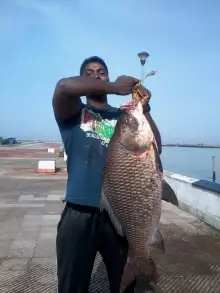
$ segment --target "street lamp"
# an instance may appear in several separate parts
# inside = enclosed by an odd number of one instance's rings
[[[138,56],[140,60],[141,66],[141,81],[143,85],[144,77],[144,66],[148,57],[149,57],[149,54],[146,52],[142,52],[138,53]]]

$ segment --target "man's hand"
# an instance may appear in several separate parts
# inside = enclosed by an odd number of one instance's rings
[[[116,80],[113,84],[115,91],[117,95],[128,95],[132,93],[135,87],[139,82],[139,80],[135,78],[128,76],[121,76],[116,79]]]
[[[151,92],[147,89],[141,85],[137,85],[135,86],[136,90],[135,95],[135,100],[138,99],[142,104],[143,105],[149,102],[151,97]]]

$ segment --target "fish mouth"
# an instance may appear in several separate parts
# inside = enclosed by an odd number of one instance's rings
[[[137,104],[136,102],[132,100],[133,101],[127,102],[125,103],[120,106],[120,110],[125,111],[125,112],[130,111],[136,109],[137,105]]]

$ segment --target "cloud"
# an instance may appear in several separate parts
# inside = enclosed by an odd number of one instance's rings
[[[59,2],[61,1],[31,0],[14,0],[16,4],[20,9],[22,8],[26,15],[30,13],[37,19],[38,23],[44,22],[48,26],[50,30],[54,31],[58,34],[57,37],[59,38],[63,36],[67,36],[68,34],[72,32],[72,27],[76,28],[76,23],[80,22],[80,17],[74,11],[73,7],[69,6],[67,1]]]
[[[31,25],[37,23],[39,20],[38,14],[37,16],[36,11],[37,5],[34,10],[31,5],[30,7],[27,6],[29,2],[24,1],[20,0],[11,0],[13,1],[8,1],[3,4],[1,4],[0,15],[0,34],[1,40],[5,40],[3,41],[5,42],[9,41],[17,37],[20,33]],[[36,4],[34,0],[33,2],[29,1],[33,4]]]
[[[35,0],[15,0],[16,5],[28,10],[33,10],[38,13],[39,13],[48,17],[53,17],[56,15],[58,15],[59,11],[62,10],[62,6],[57,4],[57,2]]]

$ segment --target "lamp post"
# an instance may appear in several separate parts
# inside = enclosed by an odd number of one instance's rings
[[[146,52],[140,52],[139,54],[138,52],[138,57],[139,57],[141,65],[141,82],[143,85],[145,73],[144,71],[144,68],[146,61],[149,56],[150,55]]]

